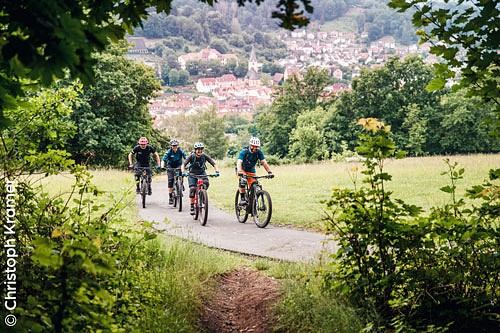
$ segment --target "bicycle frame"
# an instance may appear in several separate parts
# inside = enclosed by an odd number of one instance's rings
[[[206,223],[208,218],[208,195],[206,189],[205,183],[204,182],[204,178],[209,177],[213,177],[217,176],[208,174],[206,175],[201,175],[189,174],[189,176],[197,179],[195,194],[193,203],[195,211],[193,217],[194,221],[200,217],[200,223],[203,227]]]
[[[148,170],[152,170],[154,168],[150,167],[134,167],[135,170],[140,172],[140,192],[142,199],[142,204],[143,208],[146,208],[146,198],[148,190],[149,184]],[[152,174],[151,172],[151,176],[152,178]]]
[[[183,179],[181,169],[180,167],[176,168],[166,168],[167,172],[169,171],[173,171],[174,182],[173,187],[173,191],[174,195],[173,200],[173,206],[174,208],[178,206],[179,213],[181,210],[182,212],[182,207],[183,187],[184,187],[183,183]]]

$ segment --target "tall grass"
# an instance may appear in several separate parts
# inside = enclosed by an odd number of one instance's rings
[[[277,176],[271,180],[262,180],[263,187],[270,192],[273,203],[273,215],[271,223],[281,225],[289,225],[300,228],[309,228],[317,230],[324,230],[322,219],[324,206],[321,201],[330,198],[332,188],[352,188],[361,186],[363,163],[331,162],[317,164],[272,166],[273,173]],[[393,196],[428,210],[430,207],[450,202],[450,196],[438,189],[449,184],[449,177],[440,174],[447,170],[443,156],[408,158],[397,160],[386,160],[385,171],[393,176],[393,180],[387,183],[387,189],[393,192]],[[480,183],[486,178],[489,169],[500,167],[500,154],[479,154],[472,155],[449,156],[451,163],[456,162],[465,169],[464,179],[457,184],[457,194],[465,194],[465,189]],[[212,185],[209,190],[211,200],[227,211],[233,213],[234,198],[237,187],[237,179],[233,167],[222,167],[220,178],[211,180]],[[257,169],[257,174],[264,174],[265,170],[261,167]]]

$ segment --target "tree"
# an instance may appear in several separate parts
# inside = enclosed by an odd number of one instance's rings
[[[297,126],[292,131],[290,138],[290,156],[302,162],[309,163],[328,157],[328,153],[323,132],[322,124],[326,113],[320,106],[314,110],[309,110],[302,113],[297,117]]]
[[[199,135],[199,141],[203,142],[210,156],[217,159],[221,159],[225,157],[228,149],[229,139],[225,135],[226,124],[217,116],[215,108],[212,108],[197,115],[195,121],[198,125]]]
[[[479,96],[485,102],[493,101],[496,105],[496,114],[493,120],[497,129],[495,134],[500,134],[500,74],[500,60],[498,32],[500,25],[500,9],[496,0],[473,1],[469,0],[458,0],[448,5],[448,1],[440,2],[425,0],[393,0],[388,3],[389,7],[396,9],[400,12],[413,11],[413,23],[416,28],[423,28],[418,33],[422,42],[431,42],[430,52],[443,59],[443,63],[434,64],[436,78],[430,82],[427,88],[431,90],[442,89],[448,81],[454,83],[455,89],[466,88],[470,91],[468,97]],[[458,81],[455,80],[458,75]]]
[[[383,67],[372,69],[363,69],[361,75],[352,81],[352,91],[347,93],[350,98],[340,98],[337,102],[337,108],[343,112],[350,110],[351,122],[355,122],[361,118],[378,118],[391,125],[394,139],[400,147],[410,147],[408,125],[402,126],[409,113],[409,105],[413,104],[424,110],[428,105],[435,110],[439,108],[439,93],[430,93],[424,89],[432,78],[432,68],[424,63],[422,58],[415,56],[409,56],[403,61],[396,57],[391,57]],[[354,149],[355,142],[349,142],[349,148]]]
[[[320,98],[324,89],[331,81],[326,70],[321,70],[315,67],[310,67],[301,77],[293,76],[285,82],[284,86],[276,94],[273,103],[267,111],[261,112],[256,116],[257,127],[266,139],[264,147],[269,154],[274,154],[283,157],[288,153],[289,141],[290,132],[296,127],[296,120],[300,113],[308,110],[312,110],[322,103]]]
[[[73,156],[78,163],[85,162],[90,158],[89,162],[101,165],[119,166],[126,162],[126,154],[141,136],[148,136],[152,142],[153,133],[147,105],[154,92],[160,88],[159,83],[150,67],[124,58],[124,55],[105,53],[97,56],[97,64],[95,69],[96,79],[94,84],[84,89],[80,97],[80,102],[74,109],[71,118],[77,126],[77,133],[71,141],[71,148]]]
[[[476,105],[479,98],[465,98],[465,92],[463,89],[446,95],[441,100],[441,104],[443,108],[443,115],[440,124],[440,144],[442,148],[442,153],[480,153],[485,152],[487,153],[500,151],[500,143],[488,134],[488,128],[482,125],[486,119],[492,116],[493,110],[491,103],[484,105],[478,110]]]
[[[50,86],[56,78],[64,78],[67,71],[72,78],[79,78],[87,85],[94,80],[93,68],[96,62],[92,55],[94,51],[102,51],[110,44],[124,38],[126,32],[132,33],[132,27],[138,27],[149,14],[148,9],[154,7],[157,13],[164,12],[168,14],[172,11],[172,0],[138,0],[132,1],[110,0],[95,1],[77,0],[73,1],[59,0],[41,1],[1,1],[0,7],[0,127],[4,127],[9,123],[4,114],[4,109],[16,107],[16,98],[23,95],[28,85],[31,89],[36,84]],[[271,16],[278,19],[282,28],[289,29],[306,25],[310,22],[303,12],[312,13],[313,9],[310,5],[310,0],[297,0],[304,6],[298,6],[295,0],[277,0],[276,9]],[[252,0],[238,0],[238,5],[243,6]],[[198,0],[213,6],[213,0]],[[261,0],[255,2],[260,5]]]

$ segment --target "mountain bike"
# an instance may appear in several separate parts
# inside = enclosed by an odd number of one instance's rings
[[[208,217],[208,196],[205,184],[204,183],[203,178],[208,177],[217,177],[217,174],[200,175],[190,174],[188,175],[197,179],[197,183],[195,195],[194,200],[194,212],[193,219],[195,220],[199,219],[201,225],[204,226],[206,225]]]
[[[272,203],[270,194],[262,188],[262,186],[258,181],[258,179],[265,178],[273,178],[268,175],[262,176],[257,176],[243,175],[242,178],[245,182],[245,194],[246,204],[242,204],[239,190],[236,191],[235,202],[235,211],[238,222],[243,223],[247,222],[248,215],[253,215],[253,219],[256,225],[260,228],[265,228],[271,220],[272,212]],[[247,179],[252,178],[255,180],[250,187]]]
[[[143,208],[146,208],[146,197],[148,194],[148,175],[147,170],[151,170],[154,168],[150,167],[135,167],[134,169],[139,171],[141,172],[140,179],[140,184],[139,186],[140,192],[139,192],[142,198],[142,204]],[[152,177],[152,173],[151,171],[151,175]]]
[[[178,205],[178,211],[181,212],[182,210],[182,200],[184,187],[182,174],[181,169],[182,168],[167,168],[167,171],[173,170],[174,172],[173,198],[173,206],[175,209]]]

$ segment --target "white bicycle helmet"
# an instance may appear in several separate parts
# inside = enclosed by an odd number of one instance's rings
[[[177,146],[179,145],[179,141],[176,139],[171,139],[170,141],[170,145],[173,146]]]
[[[256,137],[251,137],[249,141],[249,143],[250,145],[260,147],[260,139]]]
[[[199,142],[196,142],[194,145],[194,149],[204,149],[204,147],[203,143]]]

